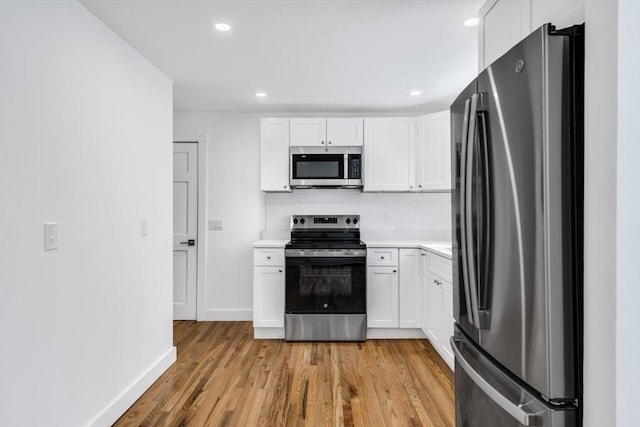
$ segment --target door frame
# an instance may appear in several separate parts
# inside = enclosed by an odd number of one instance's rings
[[[206,185],[207,181],[206,160],[206,151],[208,139],[207,135],[191,135],[182,134],[174,136],[173,143],[197,143],[198,165],[198,177],[197,224],[197,253],[196,292],[196,321],[200,321],[204,320],[205,308],[206,286],[207,280],[206,251],[207,245],[206,238],[207,198]]]

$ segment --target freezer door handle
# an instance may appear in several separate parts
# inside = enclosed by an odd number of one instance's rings
[[[468,280],[465,284],[466,290],[469,288],[471,308],[473,323],[476,328],[481,329],[481,325],[478,307],[478,280],[475,259],[475,243],[473,233],[473,223],[474,219],[473,210],[473,175],[474,153],[474,144],[476,139],[478,106],[480,99],[480,94],[476,93],[472,95],[469,116],[469,127],[467,135],[465,167],[464,204],[464,225],[463,229],[466,231],[465,246],[463,249],[463,256],[466,252],[466,263]]]
[[[471,100],[467,99],[465,103],[462,136],[461,156],[460,179],[460,223],[462,252],[462,279],[464,286],[465,302],[469,321],[472,325],[476,324],[470,298],[471,298],[471,290],[469,280],[469,274],[468,257],[466,249],[467,245],[466,212],[465,208],[467,195],[466,178],[466,169],[467,153],[469,148],[468,139],[469,122],[470,118]]]
[[[471,379],[485,394],[523,426],[537,426],[539,421],[536,413],[527,411],[521,406],[513,402],[503,395],[490,384],[479,374],[472,367],[462,354],[459,347],[463,345],[463,340],[455,337],[450,337],[450,343],[455,355],[455,358],[459,365]]]

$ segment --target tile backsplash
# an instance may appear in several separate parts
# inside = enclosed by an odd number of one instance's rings
[[[295,190],[291,193],[266,193],[265,201],[266,205],[265,229],[264,236],[288,235],[291,214],[316,214],[321,215],[344,214],[359,214],[361,218],[361,232],[363,240],[370,239],[406,239],[451,241],[451,216],[450,193],[363,193],[357,190],[343,189],[306,189]]]

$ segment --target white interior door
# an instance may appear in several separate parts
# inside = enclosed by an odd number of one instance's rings
[[[173,176],[173,282],[174,320],[196,320],[197,257],[197,224],[198,166],[197,143],[174,143],[173,165],[174,169]]]

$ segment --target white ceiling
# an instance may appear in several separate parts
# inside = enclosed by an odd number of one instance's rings
[[[463,20],[476,15],[484,0],[145,0],[80,0],[86,7],[174,81],[174,111],[277,112],[430,112],[447,108],[456,95],[474,76],[477,70],[477,27],[463,27]],[[233,27],[231,31],[223,33],[211,29],[214,22],[227,22]],[[257,90],[268,92],[268,98],[259,99],[254,96]],[[423,94],[412,98],[408,92],[420,88]]]

